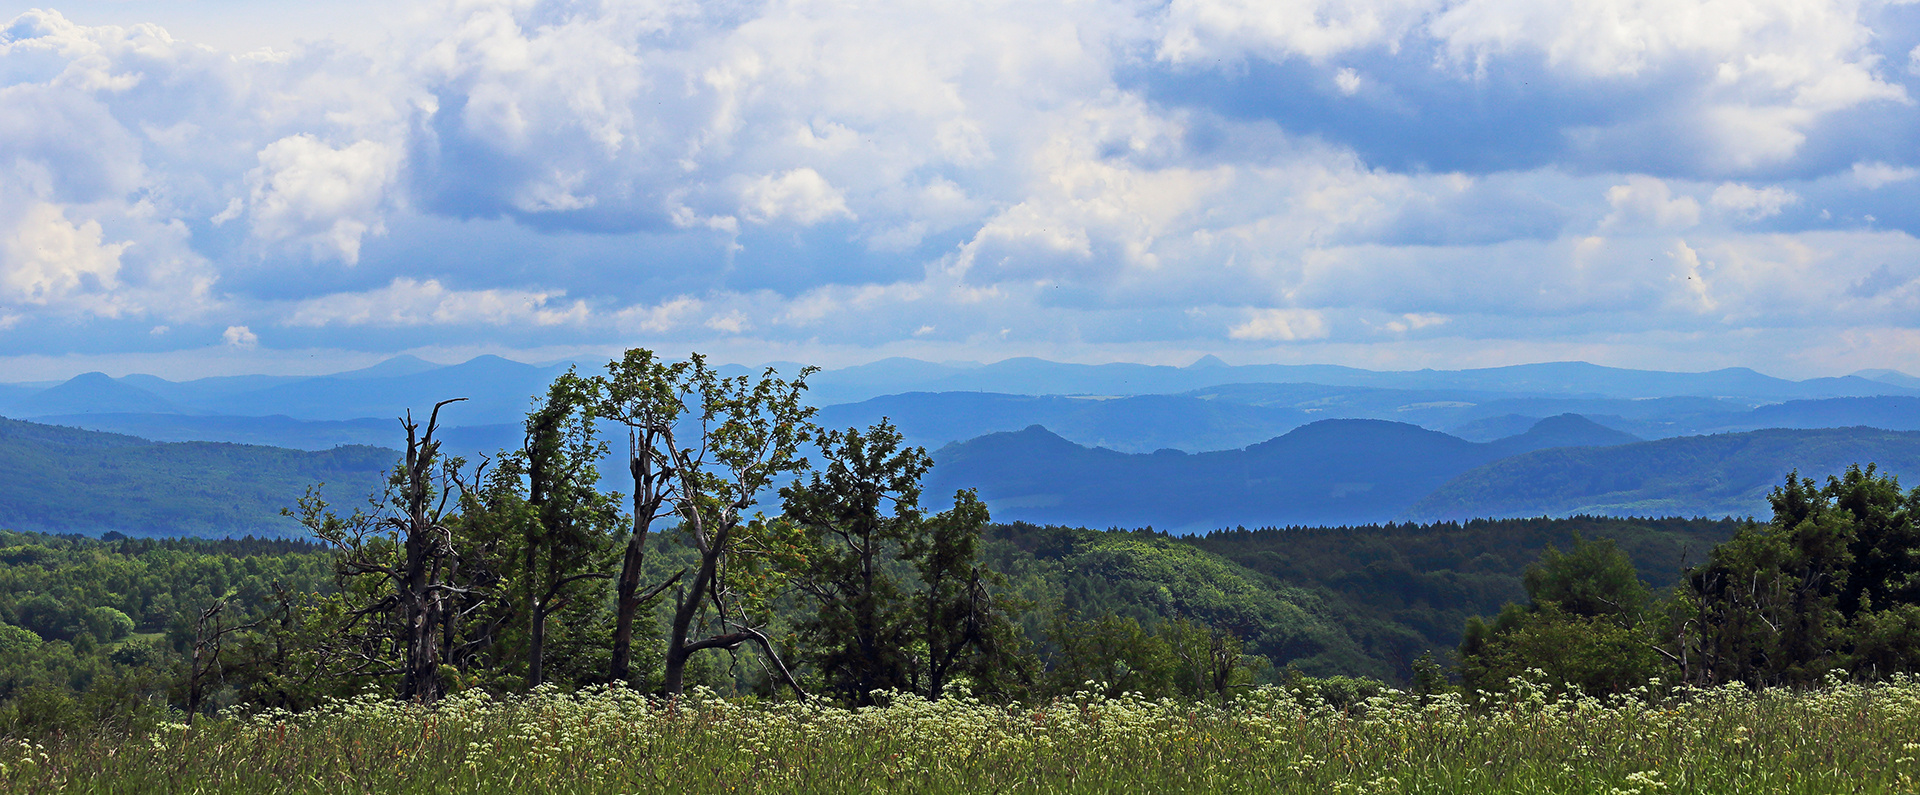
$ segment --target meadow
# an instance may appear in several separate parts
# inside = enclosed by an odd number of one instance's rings
[[[902,694],[877,707],[847,709],[820,704],[723,699],[701,690],[670,702],[618,687],[565,694],[549,688],[500,701],[468,690],[429,709],[369,696],[299,713],[224,714],[184,724],[14,742],[0,750],[0,780],[8,793],[381,793],[918,792],[1630,793],[1900,793],[1920,791],[1920,682],[1904,676],[1879,684],[1828,683],[1815,689],[1649,688],[1603,700],[1576,694],[1553,695],[1525,680],[1474,705],[1453,692],[1426,697],[1393,690],[1344,706],[1309,688],[1261,687],[1223,704],[1084,695],[1037,705],[991,705],[966,697],[932,701]]]

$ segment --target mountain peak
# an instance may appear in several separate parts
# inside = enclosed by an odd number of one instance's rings
[[[336,378],[371,378],[405,376],[440,368],[442,365],[407,354],[402,354],[382,361],[368,367],[337,373],[330,377]]]
[[[1497,440],[1489,444],[1509,455],[1543,449],[1566,447],[1608,447],[1642,441],[1639,437],[1603,425],[1577,413],[1565,413],[1541,419],[1524,433]]]
[[[179,409],[156,394],[97,372],[88,372],[30,396],[16,405],[16,412],[23,417],[81,414],[138,412],[145,413],[179,413]]]
[[[1227,368],[1231,366],[1215,355],[1207,354],[1196,360],[1185,368],[1189,370],[1212,369]]]

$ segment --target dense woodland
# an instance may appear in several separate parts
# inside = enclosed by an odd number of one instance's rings
[[[1869,680],[1920,669],[1920,497],[1870,466],[1824,484],[1793,478],[1776,491],[1771,521],[1576,518],[1358,527],[1235,529],[1200,536],[994,523],[972,493],[921,494],[931,459],[885,423],[861,430],[816,428],[799,378],[717,376],[701,359],[668,363],[636,349],[598,375],[563,374],[528,414],[523,446],[477,462],[440,456],[436,430],[451,401],[407,420],[408,446],[384,490],[349,511],[309,493],[289,509],[315,541],[174,541],[0,532],[0,732],[28,733],[175,710],[190,716],[229,706],[307,709],[334,697],[373,692],[429,704],[457,691],[504,693],[616,683],[670,696],[700,685],[725,694],[867,705],[888,692],[1033,701],[1089,690],[1226,701],[1257,683],[1292,682],[1349,700],[1391,683],[1427,692],[1451,688],[1496,691],[1528,668],[1590,692],[1622,692],[1649,682],[1806,684],[1835,674]],[[626,473],[596,471],[611,449]]]

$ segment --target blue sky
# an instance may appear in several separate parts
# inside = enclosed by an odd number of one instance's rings
[[[460,2],[423,4],[99,1],[0,10],[0,381],[55,378],[89,370],[189,375],[340,370],[403,351],[446,362],[485,352],[543,361],[643,345],[746,362],[793,360],[840,366],[893,355],[989,361],[1022,354],[1076,361],[1326,362],[1385,369],[1466,367],[1564,359],[1682,371],[1740,365],[1795,378],[1920,364],[1920,5],[1832,0],[1571,0],[1181,0],[1177,2]]]

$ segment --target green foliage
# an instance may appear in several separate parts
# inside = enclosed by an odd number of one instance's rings
[[[1920,489],[1902,492],[1897,479],[1857,465],[1822,485],[1793,474],[1770,497],[1775,512],[1768,524],[1748,524],[1729,542],[1715,549],[1708,562],[1689,571],[1686,584],[1670,611],[1672,644],[1690,682],[1742,681],[1751,684],[1803,684],[1819,681],[1834,670],[1862,677],[1880,677],[1911,668],[1920,658],[1920,633],[1915,633],[1915,606],[1920,604]]]
[[[193,640],[191,616],[225,596],[241,624],[283,611],[282,593],[326,594],[332,590],[332,554],[310,543],[248,539],[222,541],[121,539],[112,541],[0,531],[0,647],[0,734],[24,735],[86,728],[105,721],[151,720],[182,700],[181,674]],[[242,702],[280,704],[313,703],[318,694],[297,700],[289,689],[304,671],[275,663],[271,651],[279,628],[265,625],[232,640],[232,651],[212,674],[212,706]]]
[[[1632,561],[1609,540],[1588,542],[1576,533],[1571,551],[1564,553],[1550,544],[1539,560],[1525,570],[1523,581],[1530,601],[1539,608],[1556,610],[1572,616],[1630,621],[1639,618],[1650,598],[1650,591],[1639,578]]]
[[[799,623],[800,641],[825,688],[849,703],[867,704],[875,691],[915,689],[910,677],[910,638],[925,622],[915,620],[909,598],[914,586],[889,567],[920,534],[919,479],[933,463],[923,449],[903,447],[898,432],[884,421],[864,433],[856,429],[824,433],[817,439],[824,463],[804,486],[799,483],[782,490],[786,516],[803,528],[809,551],[807,567],[794,582],[810,597],[815,611]]]
[[[806,567],[793,581],[811,601],[812,613],[798,619],[798,644],[804,659],[826,688],[846,703],[869,704],[877,691],[909,691],[937,699],[957,677],[966,676],[976,692],[1006,699],[1025,690],[1028,671],[1003,601],[988,588],[997,577],[978,563],[979,541],[989,519],[986,507],[970,490],[956,494],[953,508],[928,518],[919,508],[920,479],[933,463],[922,448],[904,448],[898,431],[884,421],[864,432],[854,429],[827,432],[817,437],[823,463],[807,481],[782,490],[786,517],[804,530]]]
[[[1538,562],[1528,567],[1523,578],[1530,601],[1526,607],[1508,603],[1491,626],[1474,617],[1467,622],[1459,652],[1463,684],[1468,691],[1503,691],[1513,682],[1531,678],[1554,687],[1572,687],[1589,694],[1622,694],[1656,677],[1671,678],[1672,666],[1655,648],[1658,639],[1655,624],[1643,620],[1649,596],[1630,559],[1609,540],[1588,541],[1576,534],[1571,549],[1564,553],[1549,544]]]
[[[1318,598],[1330,623],[1351,638],[1351,651],[1326,663],[1283,655],[1271,657],[1278,666],[1292,662],[1312,675],[1363,674],[1403,682],[1412,676],[1411,663],[1425,653],[1459,648],[1469,617],[1496,615],[1504,604],[1526,600],[1525,570],[1551,547],[1570,548],[1578,537],[1608,539],[1629,558],[1650,589],[1663,589],[1679,581],[1683,561],[1696,560],[1736,532],[1741,523],[1732,520],[1577,517],[1562,519],[1540,518],[1334,528],[1282,528],[1227,530],[1179,540]]]

